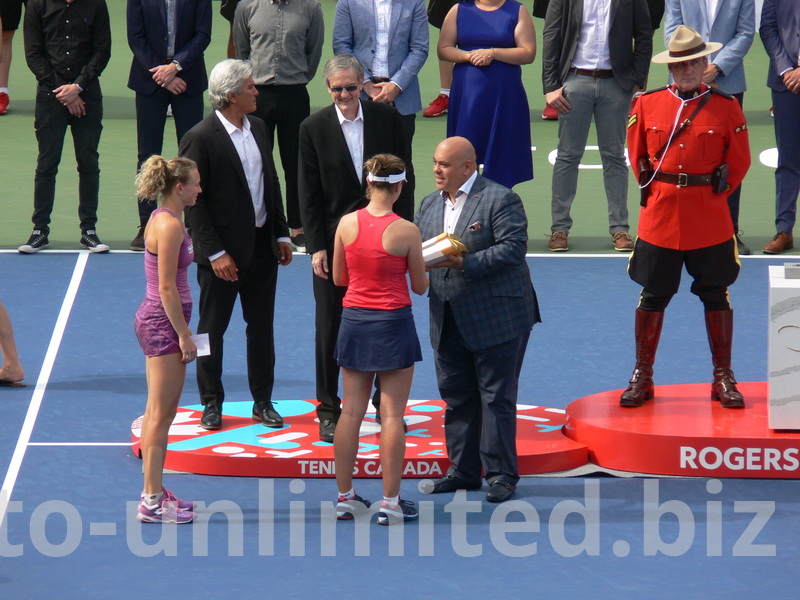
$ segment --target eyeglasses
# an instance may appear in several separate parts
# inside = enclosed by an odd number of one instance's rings
[[[358,85],[349,85],[347,86],[338,86],[329,88],[332,93],[339,94],[346,90],[347,92],[352,93],[356,92],[358,89]]]

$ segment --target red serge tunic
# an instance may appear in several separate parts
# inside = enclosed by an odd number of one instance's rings
[[[627,134],[629,158],[635,173],[639,157],[647,156],[654,167],[665,173],[710,174],[723,163],[729,164],[728,184],[730,190],[716,195],[710,185],[680,187],[655,180],[651,183],[647,205],[641,209],[637,235],[645,241],[660,247],[679,250],[691,250],[723,243],[735,235],[726,197],[740,185],[751,163],[746,121],[738,102],[731,97],[711,92],[707,86],[701,85],[701,93],[685,101],[676,94],[673,85],[668,88],[641,95],[637,100],[630,115]],[[659,164],[653,157],[666,143],[675,125],[677,112],[681,111],[679,123],[692,115],[703,93],[712,95],[690,124],[670,145]]]
[[[353,242],[344,246],[346,263],[349,277],[348,287],[343,302],[343,307],[355,307],[385,310],[392,310],[411,305],[406,276],[407,268],[407,257],[396,256],[389,253],[383,248],[382,237],[385,230],[392,222],[402,217],[392,212],[379,217],[372,216],[366,209],[361,209],[357,211],[358,227],[358,234]]]

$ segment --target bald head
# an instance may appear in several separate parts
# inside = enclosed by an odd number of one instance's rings
[[[453,197],[463,183],[472,176],[477,167],[475,149],[467,139],[462,137],[451,137],[442,141],[437,147],[434,154],[434,172],[437,188],[448,193]]]

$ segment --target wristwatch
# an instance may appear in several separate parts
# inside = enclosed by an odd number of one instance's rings
[[[172,63],[173,64],[175,65],[178,72],[182,71],[182,67],[181,66],[177,60],[173,60]]]

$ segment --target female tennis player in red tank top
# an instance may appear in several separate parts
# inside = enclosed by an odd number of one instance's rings
[[[369,402],[373,382],[377,373],[380,379],[382,423],[380,449],[384,496],[378,516],[378,523],[384,525],[417,519],[418,513],[413,503],[399,498],[405,443],[403,415],[409,396],[415,362],[422,358],[413,318],[406,274],[410,276],[411,289],[417,294],[423,294],[429,285],[422,256],[420,232],[415,225],[392,212],[393,205],[399,196],[405,179],[405,164],[397,156],[380,153],[365,163],[368,206],[342,218],[337,229],[333,257],[333,278],[336,285],[347,286],[335,355],[342,371],[343,391],[342,414],[338,422],[334,442],[336,473],[339,495],[336,515],[341,519],[352,519],[357,512],[366,510],[371,503],[356,495],[352,487],[352,475],[359,442],[359,430]]]

